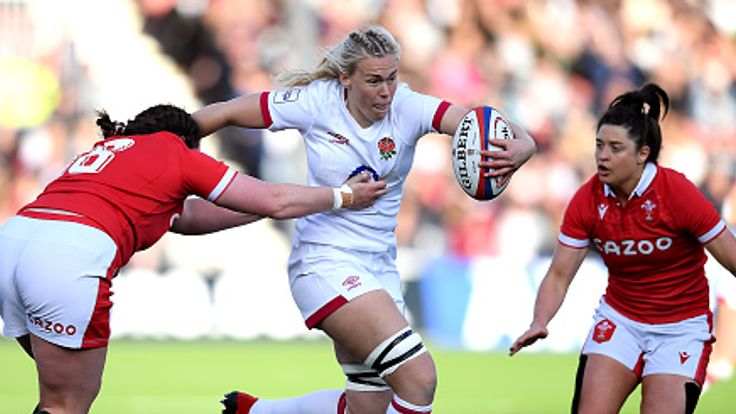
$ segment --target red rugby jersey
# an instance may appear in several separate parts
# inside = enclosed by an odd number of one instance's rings
[[[168,132],[160,132],[148,135],[117,137],[97,142],[90,151],[79,156],[53,181],[43,191],[36,200],[21,208],[19,214],[26,216],[80,222],[97,227],[109,234],[119,247],[119,266],[123,266],[135,252],[149,247],[162,237],[182,212],[184,200],[192,194],[213,201],[219,197],[235,176],[235,170],[205,154],[188,148],[180,137]],[[81,216],[38,213],[34,208],[55,209],[76,213]]]
[[[567,208],[558,242],[573,248],[586,248],[591,241],[600,253],[609,272],[608,285],[604,296],[607,303],[624,315],[636,321],[655,324],[670,323],[707,313],[709,309],[709,296],[707,280],[704,273],[705,254],[703,245],[716,237],[727,228],[714,207],[686,177],[677,171],[648,163],[630,200],[622,207],[608,186],[605,186],[596,174],[577,191]]]

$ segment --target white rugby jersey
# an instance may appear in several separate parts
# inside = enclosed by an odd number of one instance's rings
[[[316,186],[340,187],[356,169],[367,167],[387,182],[388,192],[371,207],[355,211],[346,209],[309,215],[298,220],[294,237],[295,244],[302,241],[333,245],[365,251],[383,251],[396,244],[395,232],[403,185],[412,164],[418,139],[426,133],[439,130],[439,124],[449,104],[437,98],[414,92],[404,83],[399,83],[387,117],[363,129],[349,112],[346,103],[346,89],[336,80],[317,80],[306,86],[261,93],[261,108],[266,125],[273,131],[293,128],[299,130],[305,141],[308,169],[308,184]]]

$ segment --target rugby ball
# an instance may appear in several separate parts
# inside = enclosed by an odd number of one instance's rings
[[[469,111],[461,121],[452,139],[452,165],[455,177],[461,188],[471,197],[478,200],[491,200],[501,194],[508,184],[510,180],[503,181],[504,177],[483,177],[487,169],[480,166],[480,162],[490,158],[481,155],[480,150],[485,149],[492,151],[498,151],[503,149],[489,143],[489,139],[513,139],[513,134],[510,123],[494,108],[487,106],[480,106]]]

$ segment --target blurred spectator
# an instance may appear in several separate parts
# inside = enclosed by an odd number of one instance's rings
[[[197,1],[177,2],[177,0],[136,0],[144,17],[143,30],[159,42],[164,53],[172,58],[188,75],[193,85],[196,94],[203,104],[227,100],[245,91],[236,91],[233,85],[231,65],[218,44],[212,32],[202,17],[207,5],[208,1]],[[252,176],[260,177],[260,163],[263,144],[260,131],[240,128],[227,128],[218,134],[222,156],[235,162]]]

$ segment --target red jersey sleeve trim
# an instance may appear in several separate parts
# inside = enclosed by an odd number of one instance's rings
[[[211,192],[208,196],[207,199],[212,202],[216,201],[229,186],[237,175],[237,171],[232,168],[228,168],[228,169],[223,176],[216,186]]]
[[[269,92],[261,92],[260,99],[260,106],[261,112],[266,128],[269,128],[273,123],[273,121],[268,108],[268,102]]]
[[[720,235],[727,228],[725,222],[721,219],[713,228],[698,238],[699,242],[702,244],[706,244],[714,239]]]
[[[434,115],[432,122],[432,126],[434,130],[440,132],[441,122],[444,115],[449,108],[451,104],[446,101],[442,101],[438,107]]]
[[[565,246],[577,249],[587,248],[590,242],[587,240],[576,239],[565,235],[561,233],[558,237],[558,241]]]

